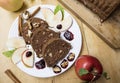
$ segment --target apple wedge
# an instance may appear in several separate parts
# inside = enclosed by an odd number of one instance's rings
[[[69,16],[65,18],[64,19],[61,23],[62,25],[62,29],[59,31],[64,31],[68,29],[72,26],[73,22],[72,18],[70,17],[72,16]]]
[[[9,38],[6,45],[7,45],[8,48],[16,48],[25,47],[26,44],[23,38],[21,37],[11,37],[13,38]]]
[[[62,13],[60,11],[58,12],[53,16],[52,20],[48,22],[49,26],[52,28],[56,27],[62,20]]]
[[[16,64],[20,62],[21,61],[21,57],[25,50],[26,50],[28,49],[24,47],[20,47],[22,48],[19,48],[13,53],[12,58],[11,58],[13,63]]]
[[[27,50],[23,53],[23,54],[21,59],[23,63],[26,67],[33,68],[34,64],[34,55],[33,50],[29,50],[31,49]]]
[[[68,16],[62,20],[63,16],[60,10],[59,12],[58,12],[54,15],[53,11],[51,9],[47,8],[43,8],[42,10],[41,8],[41,11],[43,15],[45,20],[46,20],[50,27],[48,28],[56,32],[61,32],[67,30],[72,26],[73,22],[72,17],[70,16]]]
[[[54,27],[55,25],[56,24],[60,22],[61,20],[62,22],[62,13],[60,11],[58,12],[54,15],[54,13],[51,9],[47,8],[42,8],[41,11],[44,17],[44,18],[48,23],[50,27]]]
[[[62,15],[61,11],[60,11],[56,13],[53,18],[53,21],[58,21],[58,22],[62,21]]]
[[[42,8],[41,11],[43,15],[45,20],[49,23],[53,20],[54,14],[52,10],[48,8]]]
[[[73,20],[72,20],[71,16],[66,16],[68,17],[64,18],[64,20],[60,21],[61,22],[55,21],[51,22],[52,27],[50,27],[48,28],[56,32],[62,32],[69,29],[72,25],[73,24]]]

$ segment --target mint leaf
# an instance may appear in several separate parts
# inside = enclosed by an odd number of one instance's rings
[[[13,49],[13,50],[6,51],[1,54],[5,55],[7,57],[11,57],[15,51],[17,49]]]
[[[59,11],[63,10],[63,8],[59,5],[57,5],[54,11],[54,15],[55,14]]]
[[[109,80],[111,78],[109,77],[107,72],[103,72],[102,76],[103,75],[106,79],[107,80]]]
[[[82,67],[79,71],[79,75],[81,76],[89,73],[89,71],[83,68]]]
[[[59,5],[57,5],[54,11],[54,15],[55,14],[60,11],[61,11],[62,15],[62,21],[64,18],[64,9]]]

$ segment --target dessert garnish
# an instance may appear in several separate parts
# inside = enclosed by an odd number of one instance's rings
[[[31,15],[30,13],[30,18],[35,16],[40,10],[42,8],[39,7],[35,9]]]
[[[62,14],[62,21],[64,18],[64,8],[59,5],[57,5],[54,11],[54,14],[56,14],[60,11]]]
[[[53,72],[56,73],[60,73],[62,71],[60,67],[56,65],[53,67]]]
[[[68,61],[73,61],[75,57],[75,54],[74,53],[70,53],[68,57],[67,58]]]
[[[28,57],[32,56],[32,52],[31,51],[27,51],[26,53],[26,57]]]
[[[67,68],[68,66],[68,62],[65,58],[61,63],[62,64],[60,64],[63,69]]]
[[[11,50],[10,50],[2,52],[2,54],[6,56],[7,57],[11,57],[15,51],[17,49],[13,49]]]
[[[41,60],[35,63],[36,68],[38,69],[42,69],[46,67],[44,59]]]
[[[21,15],[19,15],[18,20],[18,26],[19,36],[23,36],[22,35],[21,29],[22,31],[22,25],[23,21]]]
[[[70,41],[74,39],[74,37],[73,33],[67,30],[64,34],[64,37],[68,40]]]
[[[62,29],[62,25],[60,24],[58,24],[57,27],[57,29]]]

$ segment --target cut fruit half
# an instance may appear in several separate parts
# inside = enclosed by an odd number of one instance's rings
[[[67,30],[72,26],[73,22],[72,17],[70,16],[68,16],[62,20],[63,16],[61,11],[59,11],[54,15],[53,11],[51,9],[47,8],[42,8],[44,9],[41,9],[43,15],[45,19],[48,23],[50,27],[48,28],[56,32],[61,32]],[[61,26],[62,27],[58,28],[59,24]]]
[[[53,18],[53,21],[58,21],[58,22],[62,21],[62,15],[61,11],[60,11],[56,13]]]
[[[16,64],[20,62],[21,61],[21,57],[25,50],[27,50],[27,48],[23,47],[25,48],[20,47],[22,48],[19,48],[13,53],[12,58],[11,58],[13,63]]]
[[[44,17],[44,18],[48,23],[51,22],[54,16],[54,14],[52,10],[48,8],[42,8],[41,11]]]
[[[62,20],[62,14],[59,10],[59,12],[55,14],[50,22],[48,22],[49,26],[53,28],[57,26]]]
[[[26,67],[33,68],[34,64],[34,55],[33,50],[29,50],[31,49],[27,50],[23,53],[22,58],[21,58],[23,63]]]
[[[50,29],[56,32],[62,32],[69,29],[72,25],[73,24],[73,20],[72,20],[71,16],[67,16],[69,17],[63,18],[65,19],[59,22],[51,22],[51,25],[54,27],[49,27]],[[61,25],[61,28],[57,27],[60,25]],[[53,23],[53,24],[52,25],[52,23]]]

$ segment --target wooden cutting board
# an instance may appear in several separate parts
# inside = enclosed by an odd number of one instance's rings
[[[100,37],[109,45],[114,48],[118,48],[116,49],[120,48],[120,7],[117,8],[110,17],[111,18],[109,18],[103,23],[101,23],[99,17],[90,10],[76,0],[58,0],[58,1],[71,11],[76,16],[82,21],[86,24]]]

